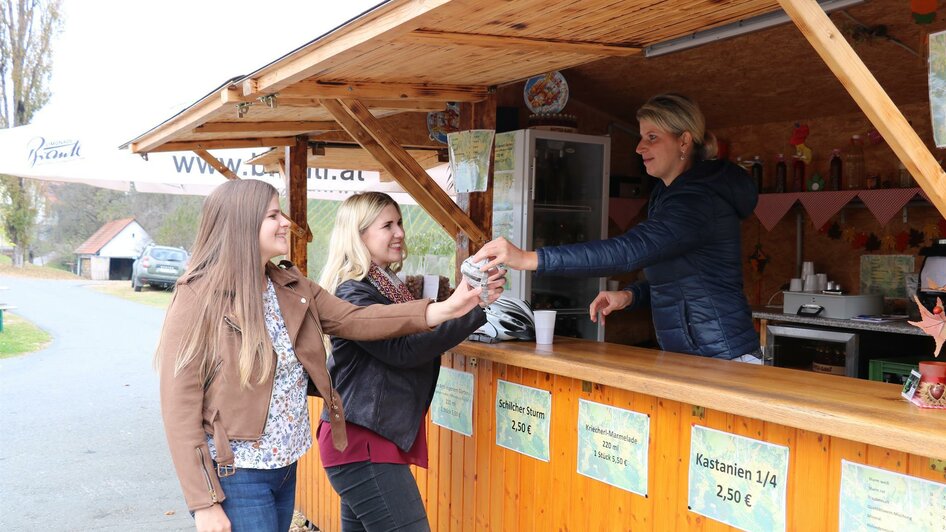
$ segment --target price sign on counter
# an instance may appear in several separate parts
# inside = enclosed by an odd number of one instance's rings
[[[640,495],[647,496],[648,474],[649,437],[650,419],[648,415],[580,399],[578,421],[578,473]]]
[[[786,527],[786,488],[789,452],[788,447],[772,444],[696,425],[692,427],[689,464],[688,507],[692,511],[734,527],[749,531],[784,531]]]
[[[939,483],[842,460],[839,523],[839,531],[883,530],[942,531],[946,525],[946,484]]]
[[[440,367],[440,373],[430,409],[432,422],[438,425],[467,436],[472,436],[473,424],[472,414],[474,386],[474,378],[472,374],[444,367]]]
[[[549,458],[549,445],[551,402],[551,392],[500,380],[498,380],[496,400],[496,443],[500,446],[548,462]]]

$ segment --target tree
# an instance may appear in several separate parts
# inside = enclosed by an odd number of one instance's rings
[[[48,101],[50,94],[47,87],[51,73],[51,39],[61,30],[60,0],[3,0],[0,4],[0,127],[13,127],[28,124],[35,113]],[[4,225],[8,235],[15,246],[14,265],[22,265],[24,255],[35,232],[36,214],[36,199],[41,190],[35,184],[22,178],[1,176],[0,183],[5,201],[1,207],[4,218]]]

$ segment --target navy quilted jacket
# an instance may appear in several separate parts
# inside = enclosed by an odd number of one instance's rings
[[[753,212],[757,202],[757,191],[746,172],[734,164],[723,161],[702,161],[676,178],[669,187],[659,181],[651,195],[647,220],[635,226],[623,235],[605,240],[538,249],[538,273],[571,276],[609,276],[643,268],[647,281],[635,283],[626,289],[634,292],[634,306],[650,304],[658,341],[663,350],[729,359],[753,352],[760,346],[743,288],[740,230],[740,221]]]

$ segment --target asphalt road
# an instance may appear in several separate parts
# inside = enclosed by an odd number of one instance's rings
[[[160,418],[156,377],[151,360],[165,311],[97,292],[85,286],[86,282],[0,277],[1,301],[18,307],[15,312],[49,332],[55,339],[46,349],[29,355],[0,360],[0,531],[68,530],[85,531],[94,530],[193,530],[193,521],[187,511],[169,457]]]

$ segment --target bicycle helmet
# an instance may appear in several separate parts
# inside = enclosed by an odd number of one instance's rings
[[[516,340],[535,340],[535,327],[534,316],[529,304],[520,299],[503,295],[493,303],[484,309],[488,321],[475,332],[474,336],[481,335],[491,339],[485,341]]]

